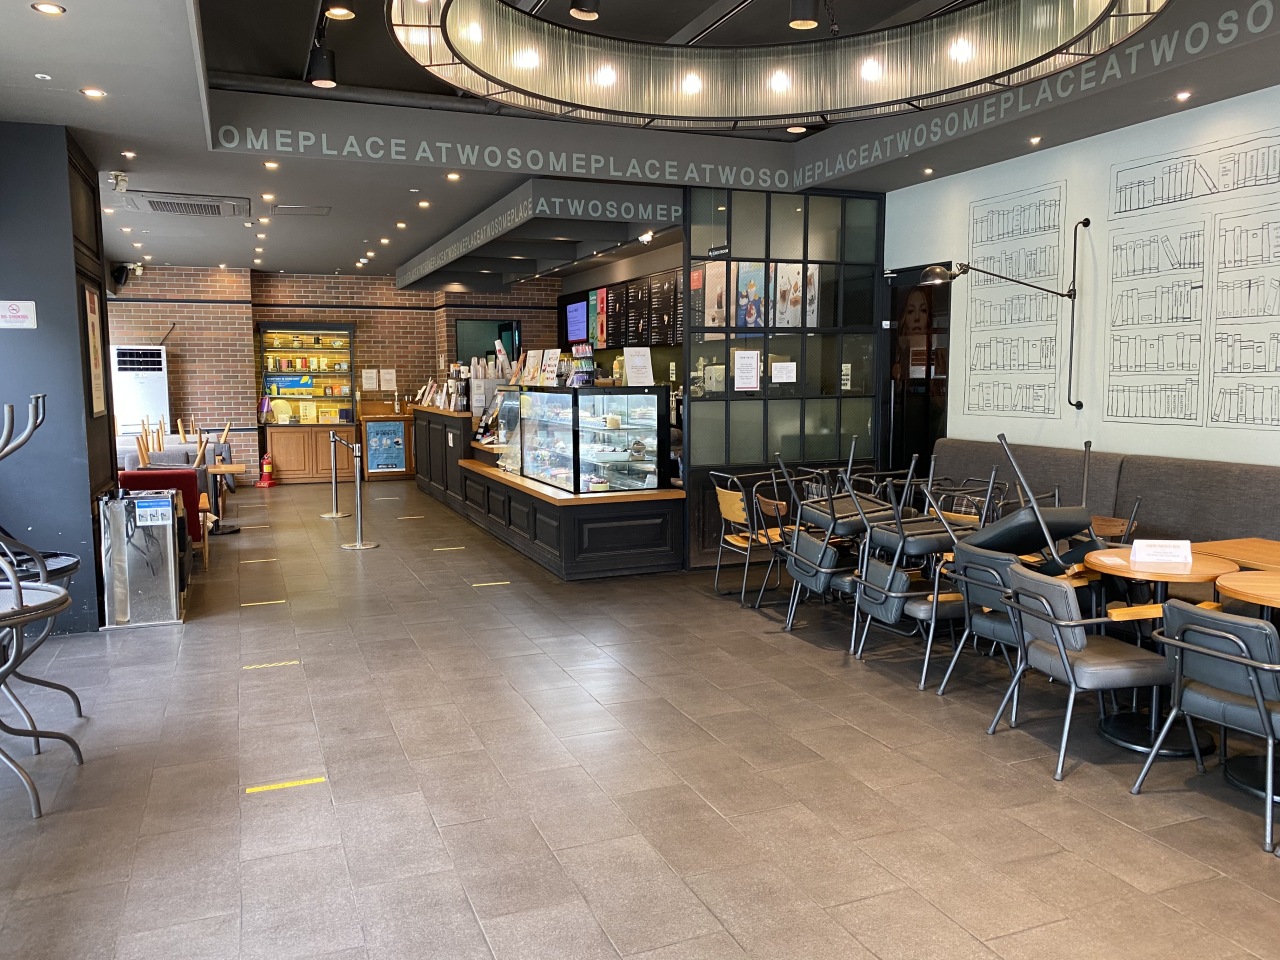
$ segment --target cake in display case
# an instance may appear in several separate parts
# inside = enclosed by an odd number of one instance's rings
[[[557,388],[521,387],[519,428],[512,432],[510,447],[519,448],[519,459],[509,455],[499,462],[502,468],[571,493],[585,494],[659,489],[669,487],[669,432],[667,387],[605,387]]]

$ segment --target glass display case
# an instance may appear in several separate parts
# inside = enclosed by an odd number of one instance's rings
[[[669,404],[667,387],[567,388],[521,387],[519,401],[519,421],[507,444],[518,451],[518,460],[509,451],[500,462],[502,468],[572,493],[584,494],[665,488],[669,486],[670,462]]]
[[[284,324],[258,323],[257,328],[260,357],[263,405],[260,414],[262,422],[283,425],[355,423],[354,326],[349,324]]]

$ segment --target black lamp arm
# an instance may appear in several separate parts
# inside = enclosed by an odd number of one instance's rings
[[[992,277],[996,279],[1020,285],[1062,298],[1075,299],[1074,280],[1071,287],[1065,292],[1060,292],[1016,278],[1007,276],[987,270],[965,263],[961,263],[955,272],[957,276],[972,272]]]
[[[1067,403],[1077,411],[1082,410],[1084,405],[1081,400],[1073,399],[1074,347],[1076,323],[1076,301],[1075,303],[1079,232],[1081,227],[1088,228],[1091,222],[1089,218],[1084,218],[1075,224],[1073,230],[1072,275],[1069,293],[1071,301],[1069,335],[1069,341],[1067,353],[1068,365],[1067,388]]]

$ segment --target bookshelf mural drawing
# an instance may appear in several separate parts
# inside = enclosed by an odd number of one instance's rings
[[[1059,417],[1058,390],[1059,373],[1060,299],[1020,285],[974,272],[968,275],[967,305],[970,331],[966,366],[965,411],[971,415]],[[1063,288],[1065,182],[1060,181],[970,203],[969,262],[973,267],[1033,283],[1056,291]]]
[[[1280,429],[1280,132],[1271,130],[1185,149],[1176,154],[1119,164],[1112,169],[1106,419],[1267,430]]]

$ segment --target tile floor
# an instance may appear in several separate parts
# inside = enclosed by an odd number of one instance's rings
[[[1181,958],[1280,957],[1280,862],[1261,851],[1259,805],[1184,761],[1160,762],[1143,797],[1127,794],[1140,759],[1099,740],[1082,710],[1065,783],[1050,780],[1063,692],[1037,680],[1028,685],[1025,725],[987,737],[983,731],[1002,688],[1002,664],[969,656],[946,699],[914,689],[918,647],[883,638],[869,644],[867,663],[848,659],[846,611],[809,603],[794,634],[781,632],[776,611],[752,612],[711,594],[703,573],[562,584],[403,483],[369,484],[366,532],[378,550],[342,552],[353,522],[319,520],[329,495],[323,486],[240,491],[232,502],[244,532],[213,543],[213,570],[196,576],[186,625],[56,639],[38,654],[38,671],[77,687],[88,717],[76,721],[61,696],[34,691],[24,698],[45,725],[77,735],[86,753],[82,768],[56,743],[37,758],[5,739],[40,783],[47,816],[34,823],[11,775],[0,770],[0,956],[37,960],[215,960],[238,958],[582,960],[619,957],[671,960]],[[318,783],[251,794],[246,787],[320,778]]]

